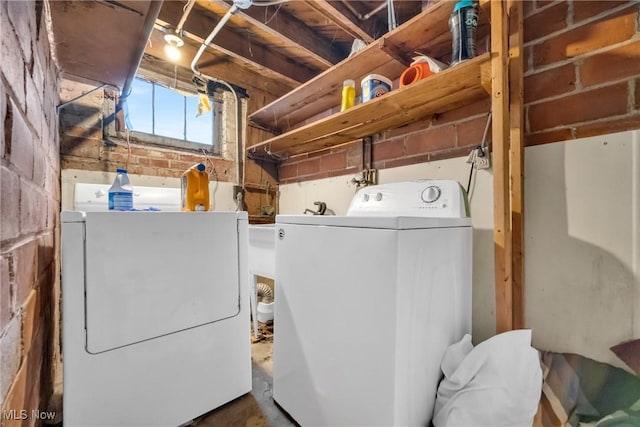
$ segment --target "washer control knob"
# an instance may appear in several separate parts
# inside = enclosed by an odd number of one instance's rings
[[[369,200],[369,195],[365,193],[363,196],[363,201],[366,202]]]
[[[424,189],[421,195],[422,200],[426,203],[432,203],[438,200],[441,194],[441,192],[440,188],[434,185],[431,185]]]
[[[380,201],[383,197],[382,193],[378,192],[375,197],[376,202],[377,201]]]

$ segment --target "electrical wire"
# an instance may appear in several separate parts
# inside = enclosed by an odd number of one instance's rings
[[[488,131],[492,121],[492,114],[491,110],[488,114],[487,120],[483,134],[482,140],[480,145],[474,148],[474,150],[479,151],[479,155],[482,157],[488,155],[487,140]],[[475,161],[471,162],[468,180],[466,191],[470,201],[473,195],[470,192],[473,173]]]
[[[270,23],[277,15],[282,5],[282,3],[280,3],[271,17],[267,19],[267,16],[268,8],[265,8],[265,19],[264,24],[266,25]]]
[[[125,132],[127,147],[127,156],[125,164],[125,168],[128,172],[129,168],[129,161],[131,156],[131,152],[130,137],[129,130],[125,125]]]
[[[211,211],[215,210],[215,196],[219,186],[219,181],[218,174],[215,168],[215,165],[206,151],[207,150],[201,149],[204,159],[203,163],[209,163],[210,167],[210,171],[208,174],[210,181],[213,174],[213,176],[215,181],[215,185],[212,191],[212,197],[210,203],[210,209]]]

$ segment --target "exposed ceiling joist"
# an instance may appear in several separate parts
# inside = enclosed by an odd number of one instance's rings
[[[347,33],[351,35],[355,38],[361,39],[368,43],[372,43],[375,39],[373,35],[368,32],[351,19],[344,13],[336,8],[328,0],[305,0],[305,2],[308,6],[317,11],[330,20]]]
[[[297,49],[304,55],[308,56],[320,70],[325,70],[343,59],[348,52],[342,52],[334,46],[327,40],[320,37],[306,25],[277,6],[275,8],[253,7],[239,11],[230,20],[235,24],[246,28],[250,28],[257,33],[262,33],[267,37],[278,40],[284,48]],[[222,0],[198,0],[198,5],[218,15],[225,14],[231,5]],[[267,11],[271,16],[265,18]]]
[[[297,86],[297,82],[286,83],[274,79],[270,79],[268,75],[262,74],[250,69],[244,69],[242,73],[238,73],[239,65],[220,54],[217,55],[206,49],[200,60],[200,71],[225,81],[248,89],[255,88],[273,96],[278,97],[288,92]],[[151,34],[145,50],[146,54],[162,60],[162,64],[156,64],[154,68],[170,69],[176,66],[183,69],[190,70],[190,64],[198,49],[188,43],[181,47],[181,58],[174,64],[170,63],[164,52],[164,32],[155,29]],[[151,65],[147,59],[144,65],[149,66]],[[176,75],[176,79],[185,75]],[[191,71],[187,75],[192,76]]]
[[[319,72],[294,62],[280,53],[271,51],[253,41],[249,33],[244,36],[227,28],[223,27],[213,40],[210,47],[230,57],[259,72],[288,84],[295,84],[306,81],[316,75]],[[185,36],[200,44],[213,29],[212,20],[208,12],[196,7],[186,21],[183,30]],[[182,12],[182,2],[165,2],[156,23],[166,28],[175,27]]]

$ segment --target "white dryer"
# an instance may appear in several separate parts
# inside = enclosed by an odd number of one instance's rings
[[[251,390],[250,336],[248,319],[247,212],[62,212],[62,222],[63,390],[64,425],[68,427],[111,426],[177,426],[217,407]]]
[[[472,230],[464,190],[455,181],[417,181],[365,187],[356,193],[346,216],[276,216],[276,276],[273,399],[301,425],[356,426],[428,425],[432,415],[438,383],[441,377],[440,363],[445,349],[471,331]]]

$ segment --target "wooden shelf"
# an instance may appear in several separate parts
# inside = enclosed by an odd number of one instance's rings
[[[375,73],[383,75],[393,80],[399,77],[410,63],[415,51],[436,58],[445,58],[451,52],[451,38],[448,26],[448,19],[454,3],[447,1],[440,1],[392,31],[383,36],[353,56],[344,60],[280,98],[250,115],[249,120],[251,125],[268,130],[275,134],[288,131],[300,123],[339,104],[342,85],[345,79],[353,79],[358,83],[368,74]],[[479,41],[489,33],[488,17],[489,1],[483,0],[480,4],[480,24],[476,34]],[[359,84],[356,84],[357,93],[360,94]]]
[[[488,96],[491,76],[490,55],[488,53],[459,64],[440,73],[407,86],[390,92],[378,98],[277,136],[246,149],[252,157],[269,157],[284,158],[294,155],[324,149],[418,121],[436,113],[442,113]]]

